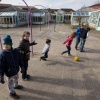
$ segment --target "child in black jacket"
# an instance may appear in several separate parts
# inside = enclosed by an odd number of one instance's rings
[[[23,63],[20,53],[17,49],[12,48],[12,43],[13,45],[10,35],[7,35],[3,40],[3,48],[0,52],[0,81],[3,85],[4,83],[4,73],[7,77],[7,81],[8,89],[10,93],[10,96],[15,99],[19,99],[19,97],[16,93],[14,89],[20,89],[24,88],[20,85],[18,85],[18,79],[19,65],[21,68],[22,72],[24,72]]]
[[[19,50],[22,55],[22,57],[24,65],[24,69],[25,69],[24,73],[22,73],[22,79],[25,80],[29,80],[30,79],[30,75],[27,74],[28,65],[28,61],[30,58],[30,46],[38,44],[36,43],[35,42],[35,41],[31,43],[29,41],[30,33],[26,31],[23,33],[22,40],[21,39],[20,43],[18,47]]]
[[[83,52],[84,47],[86,40],[86,39],[88,35],[89,30],[90,32],[90,28],[85,28],[87,29],[83,28],[80,35],[80,52]]]

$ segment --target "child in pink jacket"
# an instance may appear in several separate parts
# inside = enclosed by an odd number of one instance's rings
[[[68,56],[72,55],[70,53],[71,49],[71,45],[73,40],[76,36],[76,32],[73,32],[70,36],[69,35],[67,39],[63,44],[67,45],[66,46],[67,50],[62,52],[61,54],[67,53],[68,51]]]

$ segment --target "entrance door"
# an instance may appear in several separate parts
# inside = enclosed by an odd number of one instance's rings
[[[99,14],[98,25],[97,23],[96,30],[100,31],[100,14]]]

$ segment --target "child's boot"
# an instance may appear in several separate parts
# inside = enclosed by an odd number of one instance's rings
[[[19,89],[19,90],[23,89],[23,86],[19,85],[13,88],[15,89]]]
[[[14,94],[10,93],[10,97],[14,99],[19,99],[19,97],[15,92]]]

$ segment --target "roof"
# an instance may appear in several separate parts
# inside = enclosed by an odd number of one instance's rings
[[[27,6],[23,6],[15,5],[13,6],[20,8],[24,10],[27,10],[28,12],[28,10]],[[37,9],[37,8],[33,6],[28,6],[31,8],[33,9],[31,10]]]
[[[3,9],[13,6],[10,4],[0,4],[0,10]]]
[[[11,4],[0,4],[0,8],[2,6],[11,6]]]
[[[83,7],[85,8],[82,8],[78,10],[75,11],[77,12],[90,12],[95,11],[95,9],[87,7]]]
[[[44,11],[37,9],[33,10],[30,11],[33,13],[37,13],[44,12]]]
[[[88,7],[95,9],[100,9],[100,4],[96,4]]]
[[[1,12],[8,12],[17,11],[22,12],[26,12],[26,11],[17,7],[12,6],[1,10],[0,11]]]
[[[72,9],[61,8],[62,11],[66,12],[75,11]]]
[[[51,13],[54,13],[58,11],[60,9],[52,9],[48,8],[47,10]]]

